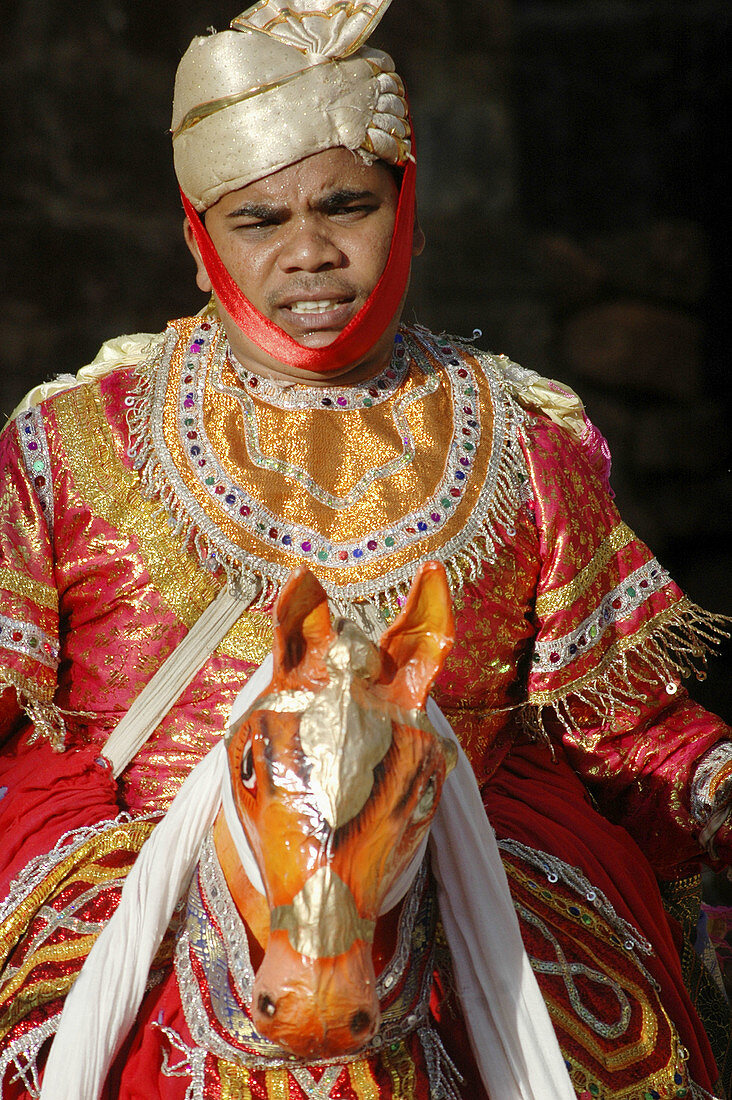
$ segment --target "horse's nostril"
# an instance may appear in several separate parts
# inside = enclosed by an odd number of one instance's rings
[[[274,1016],[276,1012],[276,1004],[267,994],[261,994],[258,999],[258,1007],[260,1012],[270,1018]]]
[[[352,1016],[350,1023],[350,1030],[354,1036],[358,1036],[368,1029],[371,1025],[372,1019],[369,1013],[364,1010],[359,1010]]]

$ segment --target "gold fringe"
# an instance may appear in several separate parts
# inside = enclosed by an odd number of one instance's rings
[[[732,624],[732,618],[708,612],[685,597],[672,607],[658,615],[632,636],[619,640],[609,651],[593,672],[557,691],[531,693],[525,705],[523,717],[524,728],[531,736],[549,739],[544,718],[546,710],[555,716],[570,735],[582,732],[585,724],[574,714],[578,704],[594,712],[603,728],[613,727],[619,710],[625,715],[641,714],[637,699],[646,690],[655,691],[664,687],[670,699],[678,692],[680,681],[694,674],[699,681],[704,679],[707,658],[731,631],[724,626]]]
[[[15,690],[19,705],[34,726],[34,730],[29,739],[29,744],[44,737],[49,741],[54,751],[63,752],[65,747],[66,728],[62,711],[51,701],[39,698],[26,678],[10,669],[4,669],[0,675],[0,692],[10,687]]]
[[[235,588],[245,580],[256,583],[257,591],[247,606],[252,611],[268,611],[276,598],[282,582],[274,572],[266,569],[266,562],[258,558],[247,567],[237,558],[221,550],[210,535],[196,524],[167,478],[154,444],[152,426],[152,405],[158,373],[165,357],[172,355],[180,335],[172,325],[148,358],[136,366],[138,384],[129,399],[127,418],[132,442],[128,452],[139,475],[143,495],[161,504],[156,513],[167,519],[173,535],[182,547],[193,551],[205,569],[224,570],[229,586]],[[506,539],[501,527],[512,536],[517,512],[521,504],[519,478],[525,473],[518,448],[509,446],[515,437],[520,410],[502,386],[506,418],[506,441],[499,457],[494,493],[483,516],[470,519],[464,544],[445,560],[435,554],[445,567],[451,592],[459,591],[465,582],[478,582],[486,565],[494,562]],[[373,591],[366,596],[389,615],[407,595],[421,559],[417,558],[412,564],[373,582]],[[339,605],[339,588],[321,577],[321,581],[334,605]]]

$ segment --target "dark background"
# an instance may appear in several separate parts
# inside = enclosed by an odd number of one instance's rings
[[[395,0],[373,41],[393,53],[410,92],[418,143],[420,208],[429,247],[416,266],[407,318],[464,335],[482,328],[482,346],[574,385],[610,441],[615,460],[613,481],[623,515],[700,604],[731,613],[730,379],[724,347],[727,323],[722,290],[727,182],[723,157],[729,48],[729,0]],[[193,35],[224,26],[238,10],[220,2],[111,0],[20,0],[4,18],[4,50],[0,77],[6,129],[0,162],[0,216],[2,220],[3,330],[0,345],[0,413],[7,415],[30,385],[89,362],[104,339],[125,332],[161,330],[168,318],[193,312],[203,304],[180,236],[181,214],[172,168],[167,130],[175,65]],[[730,648],[695,695],[730,715]]]

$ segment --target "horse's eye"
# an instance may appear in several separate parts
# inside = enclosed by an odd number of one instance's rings
[[[241,779],[244,787],[251,792],[256,788],[256,775],[254,769],[254,764],[251,738],[246,744],[242,758],[241,769]]]
[[[413,819],[418,821],[426,817],[431,811],[435,802],[436,792],[436,786],[435,777],[431,776],[419,799],[414,812]]]

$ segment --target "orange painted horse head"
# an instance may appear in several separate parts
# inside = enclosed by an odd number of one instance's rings
[[[402,613],[375,645],[349,620],[331,623],[326,594],[316,578],[304,567],[292,575],[278,599],[274,618],[273,677],[268,690],[254,702],[231,732],[227,751],[235,807],[261,877],[263,897],[244,874],[222,811],[213,833],[218,857],[238,909],[265,951],[254,984],[251,1014],[260,1034],[301,1058],[326,1058],[354,1052],[369,1042],[378,1028],[380,1016],[372,949],[379,916],[400,897],[435,812],[443,783],[455,760],[456,748],[436,733],[425,715],[426,698],[452,644],[454,627],[446,578],[441,565],[428,562],[417,575]]]

